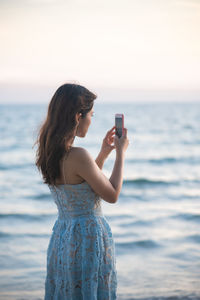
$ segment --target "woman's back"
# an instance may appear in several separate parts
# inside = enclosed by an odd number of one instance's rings
[[[71,147],[71,149],[67,152],[66,153],[60,161],[60,178],[57,179],[56,182],[57,185],[67,184],[72,185],[79,184],[85,181],[84,180],[84,179],[79,176],[76,171],[75,165],[77,158],[77,157],[81,155],[81,148],[77,147]]]

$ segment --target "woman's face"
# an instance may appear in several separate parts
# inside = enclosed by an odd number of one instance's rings
[[[76,136],[81,137],[85,137],[86,134],[91,123],[91,119],[93,115],[94,112],[93,107],[86,115],[84,118],[79,117],[79,123],[77,129]]]

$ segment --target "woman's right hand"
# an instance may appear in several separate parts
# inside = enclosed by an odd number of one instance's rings
[[[116,150],[117,153],[121,153],[119,152],[123,153],[125,152],[129,144],[129,141],[127,135],[127,128],[124,128],[124,130],[123,135],[119,138],[116,134],[114,138],[114,143]]]

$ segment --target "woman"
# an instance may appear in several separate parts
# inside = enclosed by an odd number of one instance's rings
[[[58,217],[53,227],[47,251],[47,273],[45,283],[45,300],[55,299],[66,300],[111,300],[116,299],[117,280],[115,252],[111,229],[101,211],[101,199],[114,204],[117,200],[122,186],[123,176],[124,154],[128,146],[127,129],[124,130],[124,135],[119,139],[115,134],[115,127],[108,131],[103,141],[100,153],[95,161],[85,148],[73,146],[75,136],[85,137],[91,122],[94,101],[97,96],[84,87],[76,84],[65,84],[57,89],[49,105],[46,119],[40,130],[37,142],[38,146],[36,160],[36,165],[42,173],[44,181],[48,185],[58,209]],[[116,158],[111,177],[108,179],[101,170],[105,160],[114,148],[116,152]]]

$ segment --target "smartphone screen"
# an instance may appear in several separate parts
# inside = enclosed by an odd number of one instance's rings
[[[115,117],[116,135],[119,137],[121,137],[123,133],[124,122],[124,118],[123,114],[116,114]]]

